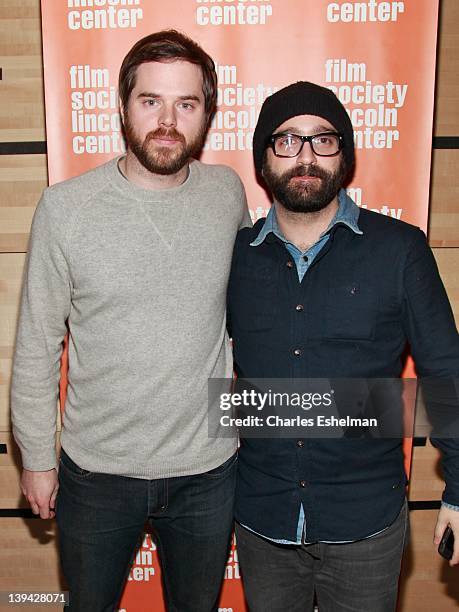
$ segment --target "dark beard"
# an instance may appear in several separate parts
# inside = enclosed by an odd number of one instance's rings
[[[281,174],[274,173],[266,161],[263,170],[263,176],[275,199],[286,209],[292,212],[303,213],[317,212],[325,208],[333,200],[344,183],[347,173],[345,163],[342,158],[340,164],[335,172],[329,172],[315,165],[303,166],[297,166]],[[308,176],[319,177],[320,181],[309,184],[290,184],[290,180],[297,176]]]
[[[148,133],[143,141],[138,138],[127,114],[124,120],[124,136],[128,147],[142,165],[150,172],[154,174],[165,175],[171,175],[176,173],[184,167],[190,158],[199,153],[202,147],[206,131],[204,127],[193,141],[187,143],[185,137],[173,127],[168,129],[161,127]],[[180,141],[180,148],[171,151],[168,147],[159,147],[157,145],[155,150],[151,151],[149,145],[150,141],[162,137],[170,137]]]

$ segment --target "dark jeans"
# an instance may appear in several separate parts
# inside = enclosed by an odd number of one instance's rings
[[[312,612],[315,592],[320,612],[393,612],[396,607],[398,581],[407,525],[407,509],[405,503],[396,521],[388,528],[376,536],[346,544],[327,544],[321,543],[299,546],[274,544],[236,524],[236,541],[245,593],[251,612]]]
[[[90,472],[79,467],[62,451],[59,473],[59,488],[56,513],[59,532],[61,561],[70,592],[70,610],[81,612],[108,612],[116,609],[137,546],[147,520],[151,523],[162,569],[164,596],[169,612],[212,612],[217,609],[217,601],[227,559],[232,525],[234,492],[236,471],[236,454],[217,469],[199,475],[155,480],[147,480]],[[151,610],[155,609],[155,602],[151,602]]]

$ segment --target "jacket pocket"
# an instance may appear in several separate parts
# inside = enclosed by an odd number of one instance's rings
[[[370,340],[374,338],[378,311],[374,296],[358,282],[351,282],[341,286],[329,287],[326,298],[323,321],[324,338],[350,340]]]

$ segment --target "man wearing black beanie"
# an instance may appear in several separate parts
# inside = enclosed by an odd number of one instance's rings
[[[236,241],[228,293],[228,325],[232,338],[237,379],[354,379],[371,383],[376,379],[399,379],[402,369],[402,357],[408,344],[414,357],[419,377],[459,378],[459,339],[452,312],[433,257],[422,231],[411,225],[357,207],[343,188],[355,166],[352,124],[344,107],[330,90],[310,82],[296,82],[265,99],[254,134],[253,147],[255,169],[273,195],[274,203],[266,219],[259,220],[254,227],[240,230]],[[245,593],[251,612],[305,612],[312,609],[315,596],[321,612],[389,612],[395,610],[399,574],[407,526],[406,480],[401,436],[372,438],[368,431],[346,428],[339,439],[295,432],[295,436],[242,433],[236,501],[236,537]],[[444,452],[446,485],[433,541],[437,546],[449,522],[459,542],[459,441],[434,439],[433,443]],[[449,564],[459,563],[458,545]],[[257,426],[264,421],[259,406]],[[317,411],[303,414],[313,420]]]

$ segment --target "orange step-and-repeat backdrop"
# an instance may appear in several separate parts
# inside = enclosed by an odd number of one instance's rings
[[[261,104],[270,93],[296,80],[309,80],[328,86],[337,94],[349,112],[355,131],[358,164],[349,192],[358,205],[427,228],[434,88],[438,0],[368,1],[290,0],[68,0],[61,2],[42,1],[42,11],[49,180],[54,183],[76,175],[124,152],[118,109],[117,76],[122,59],[133,44],[146,34],[165,28],[179,29],[198,41],[215,60],[219,79],[218,110],[210,130],[202,161],[232,165],[244,181],[253,220],[265,216],[271,203],[255,179],[251,154],[252,137]],[[151,537],[147,534],[132,568],[120,608],[128,612],[163,612],[158,561]],[[234,545],[227,566],[220,611],[241,612],[245,610]]]

